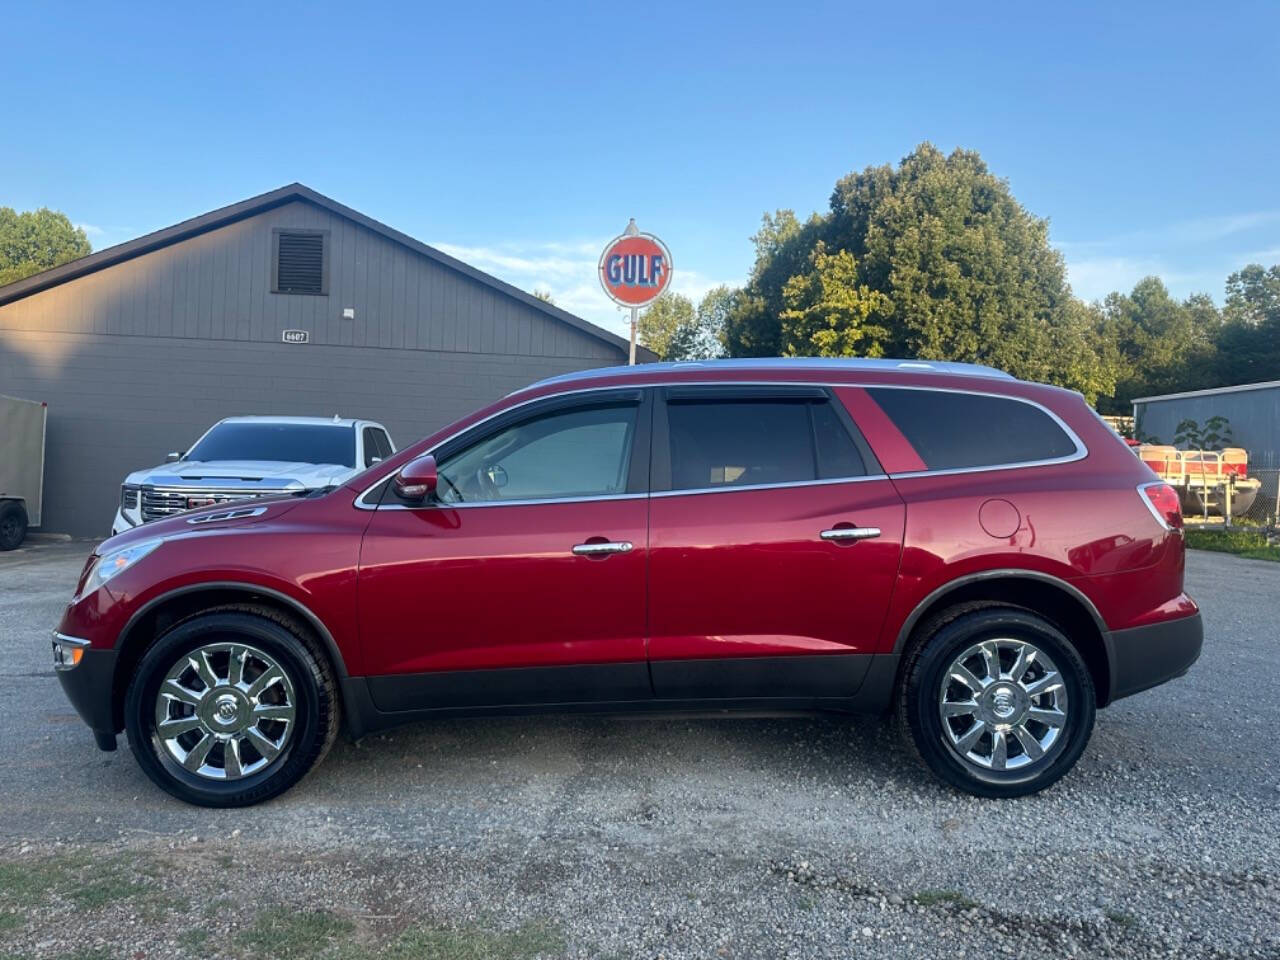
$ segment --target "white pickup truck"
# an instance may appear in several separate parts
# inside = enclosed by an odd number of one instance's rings
[[[254,416],[226,418],[213,426],[186,452],[170,453],[165,464],[131,473],[122,484],[118,510],[112,528],[112,534],[193,508],[258,497],[298,494],[338,485],[396,451],[386,428],[378,423],[361,419]]]

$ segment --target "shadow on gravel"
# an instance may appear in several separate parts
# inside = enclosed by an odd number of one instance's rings
[[[690,782],[745,774],[768,781],[804,782],[817,786],[857,781],[898,784],[903,790],[943,790],[919,763],[911,747],[903,742],[887,718],[839,716],[764,718],[729,715],[725,717],[611,716],[537,716],[516,718],[424,721],[366,738],[358,743],[340,742],[309,781],[324,791],[335,788],[352,800],[361,790],[360,780],[368,776],[382,792],[419,765],[445,777],[484,780],[495,766],[523,776],[570,775],[580,781],[598,778],[604,783],[618,776],[678,777]]]

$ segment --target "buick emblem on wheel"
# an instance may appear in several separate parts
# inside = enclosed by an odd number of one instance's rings
[[[320,761],[342,729],[353,738],[409,721],[527,710],[682,712],[706,710],[891,714],[914,755],[947,784],[983,797],[1015,797],[1048,788],[1072,769],[1088,743],[1098,709],[1187,672],[1202,649],[1201,615],[1183,587],[1184,538],[1177,498],[1074,393],[1013,378],[989,367],[916,360],[724,360],[595,370],[542,380],[306,496],[255,496],[253,507],[214,505],[148,519],[98,546],[54,635],[55,667],[66,693],[105,750],[124,732],[141,769],[164,790],[195,804],[239,807],[286,791]],[[622,278],[655,283],[669,266],[652,252],[646,266],[609,261]],[[158,509],[159,488],[142,486],[142,508]]]

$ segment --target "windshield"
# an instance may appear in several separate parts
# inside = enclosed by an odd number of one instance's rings
[[[203,462],[248,460],[253,461],[302,462],[355,467],[355,428],[347,425],[324,425],[232,422],[216,425],[187,453],[184,459]]]

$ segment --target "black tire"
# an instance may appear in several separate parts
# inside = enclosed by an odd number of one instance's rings
[[[982,797],[1003,798],[1030,795],[1051,786],[1074,766],[1088,742],[1095,721],[1096,697],[1091,675],[1075,647],[1057,626],[1028,610],[1013,607],[975,604],[956,608],[925,624],[906,663],[897,705],[900,728],[925,765],[941,779],[960,790]],[[1052,661],[1065,689],[1066,716],[1056,740],[1037,760],[1008,738],[1010,748],[1019,752],[1023,766],[1005,770],[992,769],[960,755],[943,726],[941,707],[943,678],[951,673],[954,660],[976,644],[998,638],[1035,645]],[[991,744],[991,733],[978,742]],[[968,718],[950,722],[968,723]]]
[[[299,625],[274,611],[246,606],[218,608],[187,619],[169,629],[143,656],[131,680],[125,697],[124,716],[131,751],[146,774],[161,788],[185,802],[212,807],[238,807],[258,803],[276,796],[293,786],[323,758],[337,736],[340,710],[336,684],[328,663]],[[167,673],[187,655],[207,645],[222,643],[244,644],[268,654],[288,677],[296,701],[294,725],[280,752],[264,768],[232,780],[213,780],[185,769],[166,749],[156,729],[156,701]]]
[[[2,500],[0,504],[0,551],[7,551],[15,549],[24,541],[28,527],[28,518],[23,502],[12,500]]]

